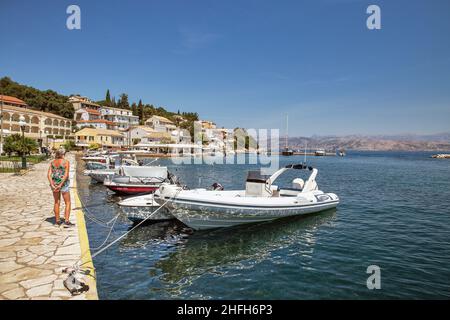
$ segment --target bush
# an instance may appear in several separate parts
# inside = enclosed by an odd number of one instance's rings
[[[68,140],[61,146],[65,147],[63,148],[68,152],[72,150],[76,147],[75,142],[72,140]]]
[[[38,147],[37,142],[33,139],[26,137],[22,138],[21,134],[14,134],[5,138],[4,145],[4,152],[11,156],[12,153],[16,153],[19,155],[29,154],[34,151],[37,151]]]
[[[91,143],[93,144],[89,144],[88,149],[93,150],[99,149],[100,147],[100,145],[96,143]]]

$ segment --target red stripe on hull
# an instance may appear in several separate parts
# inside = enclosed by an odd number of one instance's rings
[[[117,193],[126,194],[131,194],[152,193],[156,191],[159,187],[151,187],[147,186],[139,187],[133,187],[115,186],[107,186],[109,189]]]

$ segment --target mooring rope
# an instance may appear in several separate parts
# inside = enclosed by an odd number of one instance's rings
[[[99,247],[95,248],[97,250],[93,255],[92,253],[91,259],[92,259],[100,254],[122,239],[141,225],[162,209],[168,202],[176,197],[184,188],[180,188],[173,196],[166,200],[163,204],[150,214],[144,219],[135,225],[129,230],[124,234],[120,236],[109,244],[102,248],[101,247],[107,243],[107,241],[110,237],[116,221],[120,213],[116,217],[112,226],[106,238],[103,242]],[[74,263],[73,268],[77,272],[82,271],[81,266],[92,261],[87,261],[84,263],[80,264],[83,258],[89,251],[89,249],[82,253],[80,258]]]

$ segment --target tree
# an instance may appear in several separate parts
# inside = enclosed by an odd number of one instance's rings
[[[108,88],[107,90],[105,100],[105,102],[106,106],[112,107],[111,106],[111,101],[110,92]]]
[[[70,151],[74,149],[76,145],[75,146],[75,141],[71,140],[67,140],[63,145],[63,146],[66,151]]]
[[[69,103],[67,96],[61,95],[52,90],[48,90],[42,91],[29,86],[26,86],[13,81],[7,77],[0,78],[0,94],[9,95],[20,99],[27,103],[28,106],[32,109],[53,113],[68,118],[72,119],[74,114],[74,109],[71,103]]]
[[[27,137],[22,138],[21,134],[14,134],[5,138],[4,145],[4,152],[11,156],[12,153],[16,153],[21,156],[25,154],[29,154],[34,151],[38,150],[38,145],[35,140]]]
[[[130,107],[128,99],[128,95],[124,93],[122,93],[117,103],[117,108],[126,109],[130,109]]]
[[[131,107],[132,113],[134,116],[138,115],[138,112],[136,103],[133,102]]]
[[[142,100],[139,100],[138,107],[136,108],[138,108],[137,112],[138,110],[139,121],[141,125],[144,124],[144,105],[142,104]]]

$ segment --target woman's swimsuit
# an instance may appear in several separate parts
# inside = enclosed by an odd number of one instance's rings
[[[59,166],[55,166],[54,162],[52,162],[51,166],[52,170],[51,177],[54,184],[56,186],[60,185],[62,181],[65,174],[65,166],[61,164]],[[62,193],[69,192],[69,187],[70,183],[69,178],[67,178],[60,190]]]

